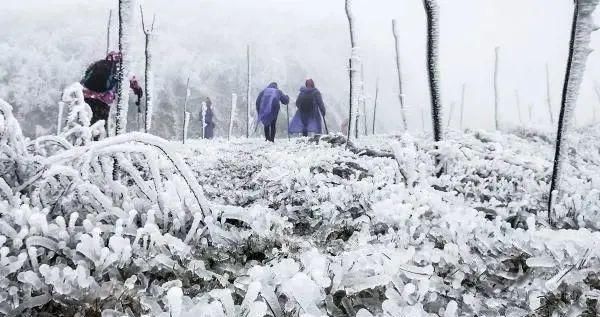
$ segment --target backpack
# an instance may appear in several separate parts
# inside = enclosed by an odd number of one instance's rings
[[[116,72],[116,63],[109,61],[105,60],[101,60],[93,64],[87,69],[84,77],[81,83],[84,87],[90,90],[101,93],[107,92],[113,89],[116,84],[116,80],[115,76]]]
[[[314,108],[314,95],[311,93],[302,93],[304,94],[300,94],[296,102],[299,110],[304,113],[308,113],[313,112]]]

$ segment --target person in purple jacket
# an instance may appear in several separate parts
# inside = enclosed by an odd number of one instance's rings
[[[305,87],[301,87],[299,95],[296,101],[297,111],[292,120],[289,130],[290,134],[301,134],[307,137],[309,133],[315,133],[319,134],[323,133],[322,124],[326,111],[320,91],[315,86],[313,79],[308,79],[305,83]]]
[[[280,102],[287,106],[290,100],[289,96],[285,95],[278,87],[277,83],[273,82],[261,92],[256,100],[256,109],[259,121],[264,125],[265,138],[267,141],[274,142],[276,131],[276,123],[280,108]]]

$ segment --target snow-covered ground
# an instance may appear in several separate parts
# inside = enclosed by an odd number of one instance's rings
[[[74,125],[73,117],[61,136],[24,141],[7,104],[0,104],[0,153],[2,176],[0,185],[0,314],[12,315],[149,316],[522,316],[529,315],[596,316],[600,291],[599,213],[600,209],[600,126],[584,128],[573,133],[563,186],[566,192],[554,216],[560,229],[549,229],[546,209],[554,136],[544,131],[519,129],[493,133],[483,131],[453,132],[435,149],[428,136],[377,136],[360,139],[347,150],[340,135],[309,139],[278,140],[275,144],[245,139],[201,141],[191,140],[186,146],[138,133],[90,143],[91,129]],[[441,178],[434,177],[433,162],[438,153],[446,172]]]

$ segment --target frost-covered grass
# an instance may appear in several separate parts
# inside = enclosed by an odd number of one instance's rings
[[[281,140],[275,144],[245,139],[191,141],[185,147],[143,134],[131,134],[89,143],[90,129],[82,126],[77,138],[48,137],[27,143],[22,137],[8,106],[0,103],[0,144],[10,155],[2,155],[3,181],[0,187],[0,314],[27,315],[178,316],[495,316],[553,315],[595,316],[600,289],[599,266],[600,155],[598,126],[574,132],[564,177],[565,196],[558,208],[559,229],[548,228],[545,210],[552,154],[553,135],[539,130],[515,130],[505,133],[471,131],[461,135],[452,131],[436,151],[429,137],[380,136],[361,139],[350,152],[340,145],[340,138]],[[439,152],[448,174],[434,178],[433,162]]]

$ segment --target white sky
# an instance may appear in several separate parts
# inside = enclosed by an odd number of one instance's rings
[[[450,103],[459,103],[462,83],[467,83],[465,118],[468,127],[491,128],[493,124],[493,93],[492,72],[494,65],[494,48],[500,45],[500,96],[502,121],[518,123],[515,101],[515,91],[519,90],[523,120],[528,124],[527,107],[533,105],[533,124],[547,124],[549,120],[545,100],[545,64],[549,64],[555,117],[557,117],[568,46],[573,0],[440,0],[441,14],[441,61],[442,99],[447,116]],[[222,40],[239,42],[240,53],[249,42],[263,55],[272,54],[275,61],[283,55],[307,56],[303,61],[313,73],[301,75],[315,77],[318,86],[329,88],[323,95],[335,95],[341,100],[346,92],[347,72],[344,68],[349,54],[347,27],[343,0],[144,0],[147,11],[158,11],[163,43],[181,42],[182,47],[195,38],[186,37],[186,32],[201,29],[209,30],[217,36],[222,33]],[[391,20],[395,18],[399,24],[403,73],[406,97],[410,109],[409,126],[413,129],[421,129],[421,107],[428,109],[428,95],[425,66],[425,19],[421,0],[354,0],[358,35],[365,66],[365,80],[368,93],[373,94],[376,76],[381,79],[382,120],[389,131],[399,128],[399,104],[396,97],[396,79]],[[54,0],[50,9],[46,0],[5,0],[3,5],[20,24],[35,23],[38,19],[51,18],[63,9],[80,8],[94,26],[104,25],[106,18],[106,9],[117,1],[97,0],[92,4],[87,0]],[[600,81],[597,71],[600,66],[600,54],[594,51],[590,56],[577,111],[578,124],[588,124],[592,119],[592,110],[599,102],[593,91],[594,81]],[[218,51],[218,44],[203,43],[202,49]],[[596,33],[592,42],[593,48],[600,49],[600,40]],[[457,109],[453,121],[458,124]],[[68,17],[60,22],[68,24]],[[298,83],[287,83],[295,88]],[[274,48],[280,42],[282,47]]]

